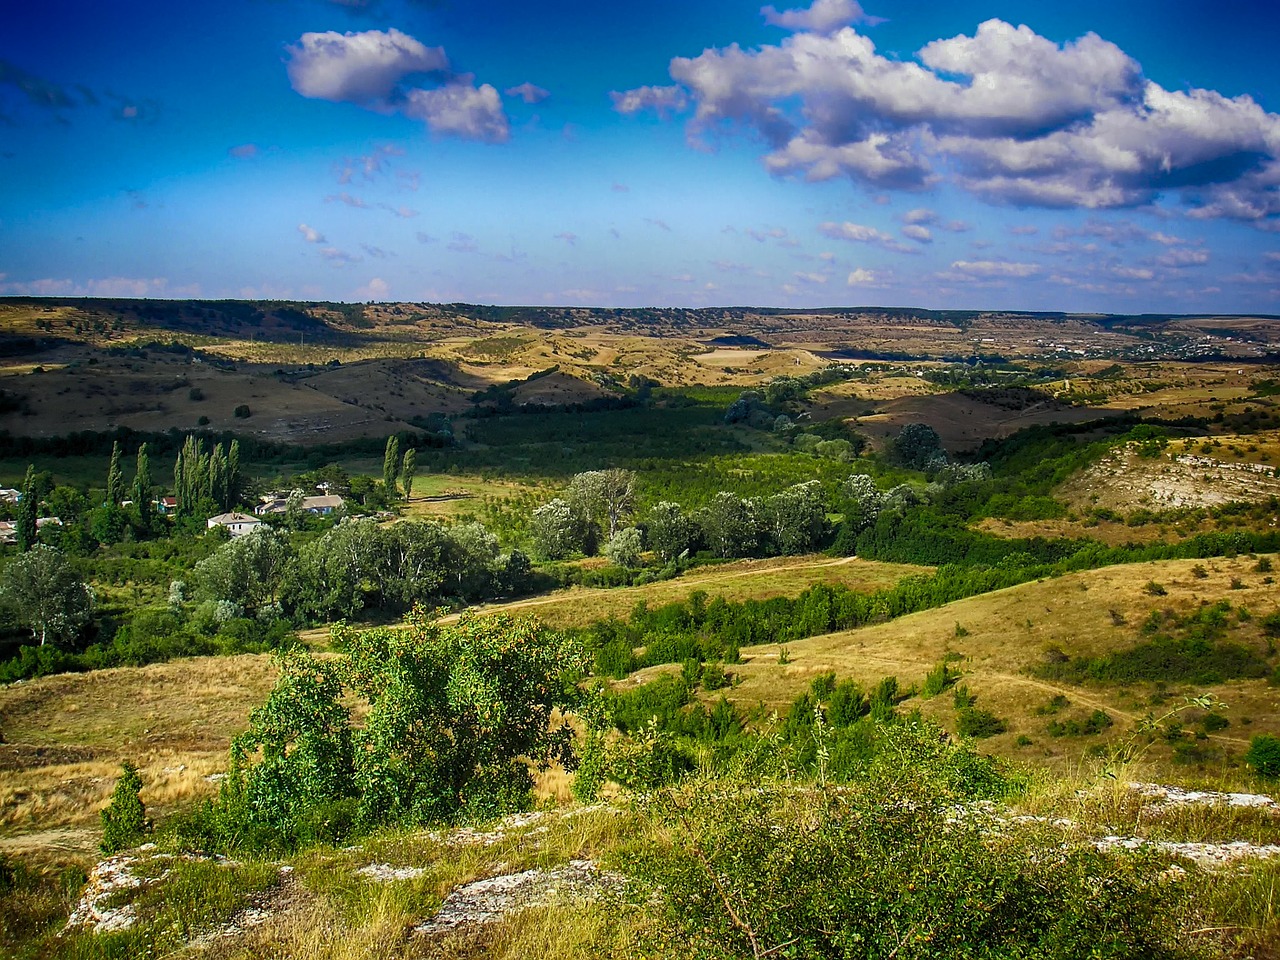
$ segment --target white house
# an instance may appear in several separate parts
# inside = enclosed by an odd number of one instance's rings
[[[345,502],[341,496],[335,495],[303,497],[300,503],[300,509],[305,512],[326,517],[344,506]],[[288,498],[275,497],[264,501],[254,509],[257,516],[264,516],[272,514],[283,514],[287,512]]]
[[[212,529],[216,526],[222,526],[228,529],[232,537],[242,536],[251,532],[263,523],[254,517],[238,512],[231,512],[210,517],[207,521],[207,528]]]

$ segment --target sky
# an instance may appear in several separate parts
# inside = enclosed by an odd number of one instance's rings
[[[571,0],[227,0],[80,2],[9,3],[0,26],[0,295],[185,297],[618,306],[867,306],[1131,313],[1280,313],[1280,3],[1233,0],[1076,0],[1070,3],[997,0],[830,0],[761,6],[748,0],[653,0],[641,6]]]

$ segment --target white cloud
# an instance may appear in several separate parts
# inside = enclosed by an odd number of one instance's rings
[[[688,96],[679,86],[667,86],[661,87],[648,85],[624,92],[615,91],[609,92],[616,112],[628,115],[634,114],[643,110],[653,110],[663,117],[669,113],[683,111],[688,106]]]
[[[911,225],[926,225],[936,223],[939,217],[936,212],[927,208],[916,208],[906,212],[902,217],[903,223]]]
[[[1154,271],[1148,268],[1139,268],[1123,266],[1113,267],[1111,271],[1115,276],[1126,279],[1149,281],[1154,279],[1155,275]]]
[[[24,296],[95,297],[120,298],[191,297],[200,295],[199,284],[193,284],[177,288],[170,288],[167,278],[147,278],[107,277],[82,280],[74,280],[67,278],[43,278],[27,281],[0,282],[0,294]],[[0,273],[0,281],[4,281],[4,275]]]
[[[307,243],[323,243],[327,242],[325,237],[318,231],[304,223],[299,223],[297,229]]]
[[[804,283],[819,285],[828,283],[829,277],[826,275],[814,272],[795,272],[793,275],[796,279]]]
[[[342,193],[330,195],[325,197],[325,202],[339,202],[351,207],[362,209],[367,209],[370,205],[362,199],[343,191]]]
[[[1280,251],[1266,251],[1263,255],[1265,260],[1275,263],[1280,263]]]
[[[828,237],[856,242],[874,242],[883,243],[892,241],[892,237],[876,228],[847,221],[840,223],[832,221],[828,221],[820,224],[818,228],[819,232]]]
[[[404,111],[406,115],[424,121],[434,133],[493,143],[505,142],[510,136],[509,124],[496,89],[488,83],[475,87],[471,75],[435,89],[418,89],[407,91]]]
[[[518,98],[527,104],[537,104],[547,99],[550,95],[550,91],[528,82],[504,89],[505,95]]]
[[[443,48],[429,48],[414,38],[395,29],[387,31],[304,33],[297,44],[287,47],[290,58],[286,67],[293,89],[305,97],[340,102],[368,104],[388,98],[403,78],[414,73],[448,73],[449,63]]]
[[[881,18],[867,16],[859,3],[854,0],[815,0],[808,9],[790,9],[778,12],[772,5],[761,8],[761,12],[767,23],[794,31],[806,31],[826,35],[842,27],[857,23],[881,23]]]
[[[1090,209],[1143,206],[1173,195],[1197,218],[1230,217],[1266,224],[1280,222],[1280,116],[1267,112],[1248,96],[1230,98],[1204,88],[1170,91],[1143,78],[1140,65],[1117,46],[1091,33],[1063,44],[994,18],[979,25],[973,34],[934,40],[909,60],[882,56],[868,37],[816,14],[836,7],[834,0],[801,11],[765,11],[775,23],[784,18],[797,32],[776,44],[746,50],[736,44],[670,60],[669,73],[675,84],[613,94],[621,110],[695,108],[685,130],[694,144],[738,126],[753,130],[767,146],[763,164],[770,173],[816,181],[845,176],[873,187],[919,190],[945,177],[992,203]]]
[[[360,262],[361,258],[339,248],[330,246],[325,247],[320,250],[321,255],[327,260],[338,265],[342,265]]]
[[[853,286],[873,283],[877,281],[877,276],[873,271],[863,268],[857,268],[848,274],[846,282],[848,286]]]
[[[928,228],[917,224],[909,224],[902,229],[903,235],[918,242],[927,244],[932,242],[933,238]]]
[[[305,33],[296,44],[288,47],[287,71],[293,88],[303,96],[335,102],[350,102],[380,113],[400,113],[424,121],[434,133],[494,143],[509,140],[509,124],[497,90],[488,83],[477,86],[473,74],[455,74],[442,47],[429,48],[400,30],[384,31]],[[512,89],[531,95],[538,89],[526,84]],[[420,85],[406,83],[417,76]],[[349,171],[340,182],[349,182]]]
[[[1158,258],[1158,263],[1164,266],[1177,268],[1182,267],[1207,264],[1210,258],[1208,251],[1197,249],[1173,248]]]
[[[978,277],[1025,278],[1034,276],[1040,273],[1042,268],[1039,264],[1004,261],[962,261],[954,261],[951,265],[952,269],[966,275]]]
[[[372,277],[368,283],[356,289],[354,299],[358,301],[385,301],[389,299],[390,285],[380,277]]]

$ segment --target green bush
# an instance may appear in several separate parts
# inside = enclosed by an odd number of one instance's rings
[[[138,845],[150,830],[150,824],[146,818],[145,807],[139,795],[143,783],[135,767],[130,762],[124,762],[120,776],[113,791],[109,805],[100,814],[103,832],[99,847],[104,854],[111,854]]]
[[[1003,733],[1008,729],[1006,723],[991,712],[976,707],[968,706],[957,712],[957,730],[963,736],[978,738],[987,738]]]
[[[1104,854],[1047,828],[993,823],[978,811],[956,817],[956,794],[945,777],[954,747],[908,753],[915,764],[909,781],[873,773],[866,781],[836,791],[770,778],[749,767],[730,777],[705,777],[656,794],[642,808],[655,826],[626,860],[641,882],[634,891],[636,908],[647,913],[639,953],[701,958],[784,956],[798,958],[1021,958],[1027,960],[1141,957],[1154,960],[1188,955],[1175,946],[1175,925],[1189,888],[1161,880],[1164,859],[1146,852]]]
[[[1254,737],[1251,741],[1250,747],[1245,756],[1245,761],[1258,775],[1271,779],[1280,778],[1280,739],[1270,734],[1264,734]]]

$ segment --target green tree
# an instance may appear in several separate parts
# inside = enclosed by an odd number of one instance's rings
[[[103,834],[99,847],[101,852],[108,855],[137,845],[151,829],[146,817],[145,807],[139,795],[143,784],[135,766],[127,761],[122,766],[122,771],[114,789],[109,804],[100,814]]]
[[[15,526],[19,549],[24,552],[28,551],[36,544],[38,531],[37,522],[40,498],[37,477],[33,465],[28,465],[21,495],[18,506],[18,513]]]
[[[252,610],[276,601],[287,570],[293,558],[293,553],[286,535],[264,525],[246,535],[229,540],[210,556],[195,565],[194,576],[199,594],[208,599],[230,601]]]
[[[415,448],[410,448],[404,452],[401,470],[401,481],[405,498],[409,499],[412,495],[413,484],[417,471],[417,456]]]
[[[345,661],[319,660],[298,649],[281,656],[281,678],[265,703],[250,715],[250,729],[233,743],[233,770],[221,804],[243,821],[272,828],[284,841],[298,837],[301,824],[334,804],[353,801],[360,826],[485,818],[528,805],[532,783],[528,764],[568,758],[573,733],[565,723],[552,727],[552,714],[571,708],[577,689],[565,679],[577,676],[587,665],[580,646],[528,620],[503,615],[481,618],[468,613],[455,625],[441,627],[422,614],[411,615],[407,630],[337,631],[334,639],[349,655]]]
[[[566,492],[566,498],[579,516],[587,523],[599,529],[603,527],[607,539],[612,539],[617,533],[624,519],[629,518],[634,508],[636,475],[633,471],[616,468],[580,473],[573,477]]]
[[[1271,779],[1280,778],[1280,739],[1270,734],[1263,734],[1254,737],[1245,756],[1246,763],[1256,771],[1260,776]]]
[[[146,444],[144,443],[138,447],[135,474],[133,485],[133,494],[139,518],[140,525],[143,531],[150,531],[153,524],[152,491],[153,487]]]
[[[627,527],[622,529],[610,540],[605,549],[605,554],[614,563],[625,568],[639,568],[642,564],[641,558],[642,538],[640,531],[634,527]]]
[[[396,492],[396,479],[400,470],[399,439],[394,435],[387,438],[384,454],[383,475],[384,486],[389,497],[394,497]]]
[[[582,545],[581,524],[570,504],[561,498],[555,498],[534,510],[531,516],[531,529],[537,554],[548,561],[561,559],[580,549]]]
[[[891,452],[894,459],[903,466],[917,470],[932,469],[933,465],[944,466],[946,462],[946,456],[937,432],[931,426],[921,423],[910,423],[905,425],[891,445]]]
[[[122,452],[120,443],[116,441],[113,445],[107,479],[106,494],[106,503],[110,506],[118,506],[125,497],[125,482],[121,462]]]
[[[700,512],[698,516],[704,539],[718,557],[740,557],[752,555],[758,546],[758,527],[755,514],[754,504],[726,491],[720,491]]]
[[[227,454],[225,470],[226,498],[224,505],[226,510],[231,510],[242,500],[244,492],[244,478],[241,472],[240,461],[240,447],[238,439],[232,439]]]
[[[29,628],[39,645],[71,643],[91,619],[94,607],[94,594],[62,554],[56,548],[36,543],[26,552],[12,559],[4,568],[0,594],[14,609],[20,622]]]
[[[816,480],[792,486],[764,500],[764,515],[771,541],[778,552],[784,554],[799,554],[815,549],[821,540],[825,529],[826,519],[826,506],[821,484]]]
[[[663,562],[669,563],[696,547],[697,524],[685,514],[680,505],[669,501],[662,501],[655,505],[649,513],[647,531],[649,545]]]

